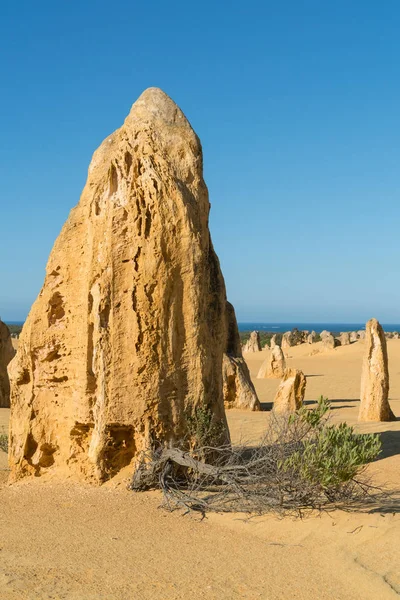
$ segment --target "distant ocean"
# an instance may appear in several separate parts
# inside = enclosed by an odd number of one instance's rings
[[[294,328],[301,330],[307,330],[319,333],[324,330],[336,333],[337,332],[356,331],[365,329],[365,323],[274,323],[252,322],[238,322],[239,331],[251,331],[255,330],[278,333],[283,333],[291,330]],[[395,331],[400,332],[400,324],[382,324],[382,326],[385,331],[391,332]],[[6,321],[7,324],[12,325],[23,325],[25,321]]]
[[[239,331],[251,331],[255,330],[278,333],[283,333],[291,330],[295,328],[302,330],[314,331],[318,333],[324,330],[336,333],[337,332],[357,331],[365,329],[365,323],[280,323],[238,322]],[[400,331],[400,324],[381,324],[384,330],[389,332],[396,331]]]

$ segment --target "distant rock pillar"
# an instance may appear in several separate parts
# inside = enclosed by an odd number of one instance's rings
[[[11,335],[7,325],[0,320],[0,408],[10,408],[10,385],[7,367],[14,356],[15,352],[12,343]]]
[[[272,349],[269,356],[267,358],[263,363],[258,373],[257,378],[261,379],[266,378],[282,378],[286,367],[286,363],[285,359],[284,354],[280,346],[276,344]]]
[[[251,410],[255,411],[260,409],[260,404],[246,363],[242,355],[240,339],[234,308],[229,302],[226,302],[226,342],[224,352],[222,368],[224,404],[225,408],[234,408]]]
[[[304,400],[306,385],[306,378],[302,371],[297,369],[286,369],[281,383],[278,388],[274,401],[273,410],[277,413],[283,413],[294,412],[302,406]]]
[[[260,336],[258,331],[255,331],[251,332],[250,337],[243,347],[243,352],[256,352],[261,351],[261,347]]]
[[[367,322],[365,343],[366,347],[362,370],[360,402],[359,421],[390,421],[396,419],[388,403],[389,383],[388,359],[386,340],[383,329],[376,319],[372,319]]]

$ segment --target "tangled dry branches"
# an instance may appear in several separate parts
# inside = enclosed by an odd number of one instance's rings
[[[130,486],[131,490],[162,489],[165,506],[170,509],[182,508],[203,512],[239,512],[261,514],[271,511],[300,511],[306,508],[321,508],[332,503],[354,503],[369,495],[372,488],[363,475],[366,463],[373,459],[379,453],[380,443],[376,436],[363,436],[355,434],[349,426],[329,427],[326,422],[328,403],[322,398],[315,410],[302,409],[293,415],[284,416],[270,415],[269,424],[263,440],[257,446],[223,447],[202,446],[191,450],[179,448],[160,448],[143,455],[134,475]]]

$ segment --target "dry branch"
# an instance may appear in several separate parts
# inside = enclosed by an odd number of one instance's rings
[[[326,404],[313,411],[302,410],[291,417],[271,415],[265,437],[258,446],[223,447],[175,448],[160,448],[144,454],[135,472],[130,486],[131,490],[162,489],[164,505],[171,510],[178,508],[201,511],[238,512],[263,514],[269,511],[301,511],[307,508],[319,509],[333,503],[353,504],[367,498],[375,490],[362,475],[365,467],[360,462],[344,476],[342,465],[333,464],[331,473],[331,456],[326,446],[330,439],[340,447],[341,440],[337,436],[344,436],[353,450],[360,442],[359,438],[344,426],[333,432],[326,425]],[[372,444],[369,454],[373,455],[375,440],[370,436],[363,444]],[[320,455],[327,463],[321,465],[319,460]],[[346,466],[347,458],[344,453],[343,460]]]

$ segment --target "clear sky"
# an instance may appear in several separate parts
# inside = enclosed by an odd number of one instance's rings
[[[0,314],[4,320],[24,319],[42,284],[47,256],[71,208],[78,202],[93,151],[107,135],[121,125],[132,104],[146,87],[159,86],[180,105],[203,142],[205,177],[210,191],[212,235],[226,281],[229,299],[234,303],[239,320],[360,322],[374,316],[387,323],[400,323],[399,232],[400,194],[400,1],[352,0],[210,1],[154,0],[150,2],[87,0],[3,0],[0,4],[1,145]]]

